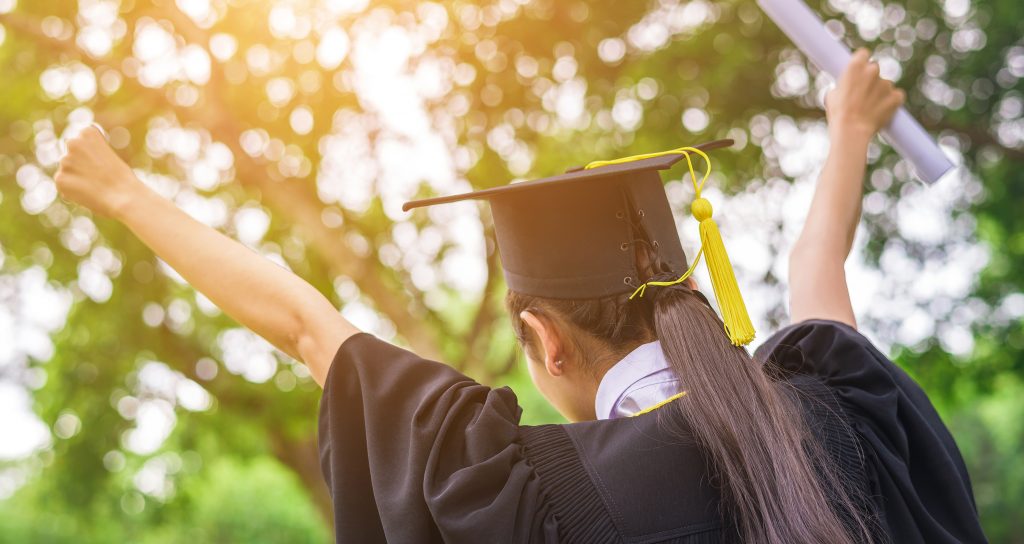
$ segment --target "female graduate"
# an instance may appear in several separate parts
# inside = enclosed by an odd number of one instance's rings
[[[553,178],[412,204],[408,208],[478,197],[490,202],[509,291],[507,303],[535,385],[572,424],[522,427],[515,394],[507,388],[489,389],[443,364],[428,361],[356,330],[310,285],[223,235],[195,221],[141,184],[94,129],[71,141],[55,180],[66,197],[123,222],[195,287],[232,316],[305,365],[324,388],[319,426],[322,470],[332,493],[338,542],[558,542],[713,543],[984,542],[966,469],[953,439],[922,390],[857,331],[843,270],[859,217],[867,145],[904,99],[860,50],[827,100],[831,145],[804,228],[789,257],[791,325],[771,336],[752,358],[742,346],[754,336],[707,202],[693,164],[710,169],[709,152],[727,141],[594,165]],[[701,226],[702,250],[686,262],[658,171],[685,159],[698,190],[692,209]],[[725,320],[720,319],[688,275],[703,256]]]

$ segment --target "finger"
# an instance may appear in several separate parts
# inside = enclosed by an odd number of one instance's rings
[[[882,109],[880,110],[886,126],[890,124],[896,113],[902,105],[904,96],[902,91],[897,91],[888,96],[882,104]]]
[[[889,99],[894,91],[895,87],[890,81],[877,77],[871,81],[869,88],[869,96],[880,102]]]
[[[880,76],[880,67],[878,63],[873,61],[871,61],[866,64],[866,72],[869,77],[873,79],[878,79]]]
[[[863,48],[858,48],[851,56],[850,64],[855,66],[859,66],[863,65],[867,63],[870,55],[867,49]]]
[[[905,102],[906,95],[904,91],[900,89],[897,89],[888,96],[887,103],[895,110],[902,106]]]
[[[65,139],[64,143],[66,151],[66,158],[76,153],[80,153],[82,148],[85,143],[82,134],[80,133],[73,137]]]
[[[109,137],[107,133],[103,127],[97,122],[92,122],[90,128],[94,129],[105,141],[109,142]]]
[[[834,84],[824,92],[822,102],[824,108],[827,112],[830,108],[830,101],[833,100],[832,96],[835,91]]]
[[[54,182],[58,190],[58,193],[62,196],[66,195],[68,189],[70,173],[62,167],[54,174]]]
[[[901,89],[896,89],[895,92],[898,105],[902,106],[906,100],[906,92]]]

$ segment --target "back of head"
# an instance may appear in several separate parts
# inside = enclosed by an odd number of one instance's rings
[[[668,361],[689,392],[684,402],[674,402],[670,408],[680,412],[698,445],[708,454],[726,500],[725,511],[737,526],[745,542],[768,543],[846,543],[871,541],[870,532],[858,511],[854,499],[845,493],[824,453],[808,429],[799,404],[783,383],[773,380],[766,372],[766,366],[752,359],[744,349],[733,345],[723,330],[723,324],[702,295],[683,284],[652,291],[642,298],[630,300],[626,294],[586,300],[549,299],[509,292],[506,305],[514,317],[524,310],[537,310],[555,314],[589,337],[587,343],[605,344],[609,353],[621,353],[655,336],[660,341]],[[519,340],[525,345],[528,333],[518,319],[513,319]],[[854,526],[844,525],[837,510],[844,510]],[[835,490],[827,497],[825,489]]]

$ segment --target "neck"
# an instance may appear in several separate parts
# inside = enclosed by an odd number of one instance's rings
[[[600,383],[600,379],[587,380],[580,388],[580,396],[575,404],[579,407],[580,413],[572,420],[577,421],[592,421],[600,418],[595,409],[595,399],[597,396]]]
[[[581,369],[583,373],[574,380],[572,406],[572,413],[562,410],[563,415],[572,421],[590,421],[603,418],[595,409],[595,401],[598,396],[600,387],[609,371],[626,356],[644,343],[638,343],[625,350],[614,352],[609,348],[605,346],[596,349],[589,347],[590,363],[583,365],[572,365],[572,368]]]
[[[581,376],[578,382],[578,389],[581,394],[578,399],[582,406],[587,406],[588,419],[592,420],[598,418],[593,412],[595,401],[600,386],[608,372],[631,353],[651,340],[645,340],[622,347],[614,347],[591,338],[583,341],[587,343],[581,346],[581,351],[577,353],[581,358],[586,357],[587,364],[578,366],[578,368],[586,368],[588,376]]]

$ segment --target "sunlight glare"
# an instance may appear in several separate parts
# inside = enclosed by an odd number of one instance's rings
[[[348,36],[343,29],[336,27],[330,27],[321,37],[320,42],[316,50],[316,60],[324,69],[331,70],[338,67],[348,54],[350,46],[350,41]]]
[[[326,7],[332,14],[339,15],[358,13],[364,10],[369,5],[369,0],[325,0]]]

